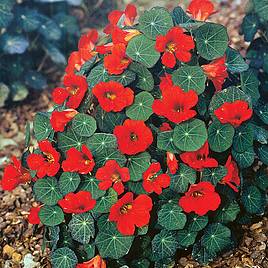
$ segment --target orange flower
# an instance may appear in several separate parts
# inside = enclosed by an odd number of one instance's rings
[[[214,9],[214,7],[213,3],[209,0],[192,0],[188,7],[187,11],[192,14],[193,18],[200,21],[204,21],[208,19],[208,17],[216,12]]]
[[[76,268],[106,268],[106,264],[104,260],[98,255],[96,256],[90,260],[86,262],[79,264],[77,264]]]
[[[78,47],[81,58],[85,61],[86,61],[92,58],[97,53],[93,50],[95,49],[95,43],[97,42],[98,38],[98,33],[96,29],[92,29],[94,30],[90,30],[87,34],[82,35],[79,41]]]

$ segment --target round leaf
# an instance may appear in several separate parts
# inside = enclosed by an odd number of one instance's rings
[[[203,169],[202,177],[202,181],[208,181],[212,183],[212,184],[216,186],[227,174],[227,168],[223,166],[219,166],[215,168],[207,168]]]
[[[79,174],[71,172],[63,172],[60,177],[59,180],[59,187],[62,194],[65,195],[71,192],[73,192],[77,189],[79,185],[81,180]]]
[[[82,190],[87,191],[91,193],[93,199],[97,199],[105,195],[106,191],[100,190],[98,186],[98,185],[100,181],[99,181],[95,178],[88,175],[84,176],[83,175],[83,179],[79,187],[79,190]]]
[[[240,53],[237,51],[229,47],[226,52],[226,55],[227,57],[225,65],[227,66],[227,70],[230,72],[235,73],[240,73],[247,70],[249,66],[248,65],[244,60]]]
[[[233,222],[236,218],[240,211],[240,207],[236,201],[232,201],[228,203],[220,209],[218,209],[214,218],[214,220],[220,222],[224,223]]]
[[[252,125],[250,124],[244,124],[237,128],[236,128],[234,137],[233,142],[233,146],[234,150],[238,152],[242,152],[247,150],[253,146],[254,131]]]
[[[232,150],[232,155],[234,158],[234,159],[240,168],[242,169],[250,167],[253,163],[254,161],[255,153],[252,147],[251,148],[247,148],[249,149],[240,153],[234,150]]]
[[[61,224],[64,220],[64,214],[62,210],[59,206],[48,206],[46,205],[42,207],[41,208],[38,214],[41,222],[42,223],[47,226],[55,226]]]
[[[137,75],[133,72],[128,70],[126,70],[120,75],[116,75],[110,76],[110,79],[114,81],[116,81],[120,83],[125,86],[129,85],[130,84],[135,80],[136,76]]]
[[[78,262],[78,260],[74,252],[70,249],[66,247],[64,247],[56,250],[52,253],[51,258],[52,265],[53,267],[62,268],[75,268]]]
[[[77,134],[84,137],[89,137],[93,135],[97,128],[96,121],[92,116],[85,114],[80,113],[76,115],[72,121],[72,127],[74,131]]]
[[[97,154],[96,159],[96,164],[99,168],[100,167],[104,165],[105,165],[106,161],[111,160],[115,160],[117,161],[119,165],[124,166],[126,162],[126,157],[117,150],[108,148],[110,149],[105,149]]]
[[[194,232],[196,232],[200,231],[205,228],[208,223],[208,216],[199,216],[195,214],[191,214],[188,216],[187,225],[187,230]]]
[[[268,165],[268,146],[266,145],[262,145],[258,150],[258,155],[260,160],[263,164]]]
[[[178,242],[180,247],[185,248],[186,248],[194,244],[198,233],[196,232],[191,232],[187,230],[179,230],[177,234],[177,236]]]
[[[243,19],[242,25],[241,26],[242,32],[244,35],[244,37],[245,41],[249,42],[252,41],[255,35],[256,34],[259,27],[259,21],[258,17],[254,14],[247,14]]]
[[[165,131],[163,132],[159,132],[157,136],[157,148],[164,151],[175,153],[179,153],[179,151],[174,144],[173,135],[174,131]]]
[[[90,88],[92,88],[97,84],[100,82],[106,82],[110,80],[107,72],[103,65],[104,64],[99,64],[91,70],[87,78],[87,82],[88,82]]]
[[[109,189],[107,194],[99,198],[99,200],[97,200],[96,206],[95,206],[93,211],[99,213],[108,213],[110,210],[111,206],[117,202],[117,194],[113,189]]]
[[[35,138],[39,141],[47,139],[52,132],[52,128],[51,126],[49,117],[47,113],[37,113],[34,118],[33,126],[34,134]]]

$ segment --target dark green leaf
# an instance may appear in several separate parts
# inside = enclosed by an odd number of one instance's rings
[[[51,258],[52,266],[56,268],[75,268],[78,262],[78,260],[74,252],[70,249],[66,247],[64,247],[56,250],[52,253]]]
[[[241,153],[238,152],[234,150],[232,150],[232,154],[236,162],[241,169],[250,167],[253,163],[254,161],[255,153],[252,147],[250,148],[249,148],[245,151]]]
[[[47,139],[49,135],[53,132],[51,126],[49,117],[47,113],[37,113],[34,118],[33,127],[34,134],[35,138],[39,141]]]
[[[268,165],[268,145],[263,145],[259,148],[258,149],[258,155],[260,160],[263,164]]]
[[[102,213],[108,213],[110,210],[111,206],[117,202],[117,194],[113,189],[109,189],[106,195],[103,196],[98,199],[97,202],[96,206],[95,206],[93,211],[95,212]]]
[[[191,214],[188,216],[187,225],[187,230],[194,232],[196,232],[200,231],[205,228],[208,223],[208,216],[199,216],[195,214]]]
[[[63,195],[65,195],[71,192],[75,192],[79,185],[81,180],[79,174],[72,172],[63,172],[60,177],[58,183],[59,183],[59,187],[60,191]]]
[[[226,56],[227,56],[226,62],[227,70],[230,72],[235,73],[239,73],[243,72],[247,70],[249,66],[248,65],[244,60],[240,53],[237,51],[229,47],[226,52]]]
[[[41,223],[42,223],[47,226],[55,226],[61,224],[64,220],[64,214],[62,210],[59,206],[50,206],[44,205],[46,206],[42,206],[39,213],[38,213]]]
[[[97,199],[105,195],[106,191],[100,190],[98,186],[99,182],[97,179],[88,175],[86,175],[82,177],[84,178],[83,179],[79,187],[79,190],[82,190],[87,191],[91,193],[93,199]]]
[[[76,115],[72,121],[72,127],[74,131],[77,134],[84,137],[89,137],[93,135],[97,128],[96,121],[92,116],[86,114],[82,114],[80,113]]]
[[[174,144],[173,135],[174,131],[165,131],[163,132],[159,132],[157,136],[157,148],[164,151],[175,153],[179,153],[179,151]]]
[[[185,248],[186,248],[194,244],[198,233],[196,232],[191,232],[187,230],[179,230],[177,234],[177,236],[178,242],[180,247]]]
[[[243,19],[242,26],[241,24],[242,32],[243,32],[245,41],[249,42],[253,40],[255,35],[256,34],[259,27],[259,21],[258,17],[254,14],[247,14]]]
[[[240,211],[240,207],[236,201],[235,200],[228,202],[228,203],[216,211],[215,217],[213,217],[213,220],[223,223],[233,222],[236,218]]]
[[[244,124],[237,128],[236,128],[234,137],[233,142],[233,147],[235,151],[239,152],[243,152],[247,150],[253,146],[254,131],[252,125],[250,124]]]
[[[216,186],[227,174],[227,168],[223,166],[219,166],[215,168],[207,168],[203,169],[202,177],[202,181],[208,181],[212,183],[212,184]]]

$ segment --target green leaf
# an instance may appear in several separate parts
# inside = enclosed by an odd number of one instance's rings
[[[194,244],[197,236],[198,232],[193,232],[186,230],[179,230],[177,234],[177,236],[178,242],[180,247],[185,248],[186,248]]]
[[[150,93],[146,92],[141,92],[135,96],[134,103],[126,109],[126,114],[130,119],[135,120],[140,120],[144,121],[148,120],[151,115],[153,114],[152,105],[154,101],[154,99],[152,95]]]
[[[143,35],[139,35],[130,40],[126,52],[127,54],[132,60],[142,64],[146,67],[149,68],[153,67],[156,64],[160,57],[160,53],[155,50],[155,42],[149,39],[145,36]]]
[[[256,177],[254,184],[259,188],[264,191],[266,191],[268,188],[268,175],[266,171],[264,170],[266,169],[261,169],[257,172]]]
[[[52,265],[53,267],[62,268],[75,268],[78,262],[78,260],[74,252],[70,249],[66,247],[64,247],[56,250],[52,253],[51,258]]]
[[[180,6],[176,6],[178,7],[175,7],[172,13],[172,16],[175,24],[178,25],[190,23],[192,23],[195,21],[191,19]]]
[[[33,188],[36,199],[41,202],[47,205],[56,205],[59,200],[63,197],[60,191],[57,180],[53,177],[45,177],[44,179],[40,179],[36,181]]]
[[[154,86],[154,80],[152,75],[150,71],[145,67],[141,64],[134,62],[132,63],[131,63],[130,67],[129,67],[131,71],[135,72],[137,76],[137,80],[136,87],[142,90],[151,91],[153,90]]]
[[[61,224],[64,220],[64,214],[62,210],[59,206],[50,206],[44,205],[46,206],[42,206],[39,213],[38,213],[41,223],[42,223],[47,226],[55,226]]]
[[[60,229],[59,226],[54,226],[50,227],[47,227],[49,239],[50,245],[53,252],[57,247],[58,241],[59,243],[60,235],[59,237],[60,233]]]
[[[263,164],[268,165],[268,147],[267,145],[263,145],[259,148],[258,149],[258,155],[260,160]]]
[[[107,72],[103,65],[104,64],[100,64],[98,65],[92,69],[87,77],[87,81],[90,89],[91,87],[91,90],[94,86],[100,82],[108,82],[110,80]]]
[[[139,154],[138,154],[127,158],[127,166],[129,169],[131,181],[138,181],[142,180],[142,176],[143,172],[145,172],[150,165],[151,156],[150,155],[148,152],[144,152]]]
[[[250,124],[244,124],[237,128],[236,128],[234,137],[233,142],[233,147],[235,151],[239,152],[243,152],[247,150],[251,147],[253,146],[254,133],[253,126]]]
[[[131,263],[131,267],[136,268],[149,268],[150,266],[150,262],[146,259],[135,259],[137,260],[133,260]]]
[[[44,76],[40,73],[36,71],[28,71],[25,75],[24,74],[25,84],[31,88],[35,89],[36,90],[42,90],[46,88],[48,86],[47,83],[46,77]]]
[[[76,241],[81,242],[79,243],[85,244],[89,243],[90,239],[94,237],[95,233],[94,220],[90,213],[86,211],[86,213],[79,214],[75,214],[73,215],[71,220],[68,225],[72,238]]]
[[[160,260],[166,258],[174,256],[178,247],[178,243],[177,241],[175,232],[168,231],[164,230],[161,230],[159,234],[155,235],[155,236],[152,241],[152,248],[153,254],[156,260]]]
[[[72,121],[72,127],[74,131],[78,135],[85,137],[89,137],[93,135],[97,128],[96,121],[92,116],[85,114],[80,113],[76,115]]]
[[[59,183],[59,187],[60,191],[63,195],[65,195],[71,192],[75,192],[79,185],[81,180],[79,174],[72,172],[63,172],[60,177],[58,183]]]
[[[83,179],[79,187],[79,190],[82,190],[87,191],[91,193],[93,199],[97,199],[105,195],[106,191],[100,190],[98,186],[98,185],[100,181],[95,178],[88,175],[84,175],[83,178]]]
[[[158,224],[159,224],[164,228],[167,230],[178,230],[183,229],[186,223],[186,216],[182,211],[182,209],[177,205],[179,204],[166,204],[162,206],[158,213]]]
[[[242,192],[241,200],[244,207],[248,213],[253,214],[262,214],[266,203],[266,199],[265,196],[262,195],[259,189],[255,186],[247,186]]]
[[[124,166],[126,162],[126,157],[117,150],[109,148],[110,149],[105,149],[98,153],[96,157],[96,164],[99,168],[100,167],[104,165],[105,165],[106,161],[111,160],[115,160],[117,161],[119,165]]]
[[[194,119],[186,122],[184,122],[176,126],[174,130],[174,134],[173,139],[174,139],[174,143],[180,150],[185,151],[195,151],[201,148],[204,144],[208,137],[207,130],[204,122],[198,119]]]
[[[200,27],[194,32],[196,43],[197,50],[200,55],[207,60],[212,60],[223,56],[228,46],[228,40],[229,42],[227,31],[225,27],[219,24],[210,23],[206,23]]]
[[[35,138],[39,141],[47,139],[48,137],[53,131],[51,126],[49,117],[47,113],[37,113],[34,118],[33,125],[33,129]]]
[[[91,71],[96,61],[97,57],[95,56],[93,57],[84,63],[81,67],[80,71],[75,73],[78,75],[81,75],[89,77],[88,76],[89,72]],[[88,78],[87,81],[88,83]]]
[[[254,110],[260,119],[267,125],[268,123],[268,104],[261,104],[257,106],[256,109],[257,110]]]
[[[255,71],[252,69],[250,69],[246,71],[241,73],[240,75],[241,81],[241,87],[244,92],[252,98],[252,103],[254,104],[257,102],[260,97],[259,89],[258,88],[260,83],[256,74],[255,75]]]
[[[173,21],[171,16],[169,12],[164,8],[158,7],[154,7],[148,11],[144,10],[146,11],[140,16],[139,21],[139,28],[148,38],[152,39],[156,39],[157,36],[161,35],[165,35],[168,31],[169,29],[173,27]]]
[[[228,124],[221,124],[219,120],[214,120],[208,129],[208,139],[209,145],[211,150],[217,152],[223,152],[230,148],[232,145],[235,131],[232,125]]]
[[[228,203],[216,211],[216,213],[214,217],[213,216],[213,220],[218,222],[225,223],[236,221],[235,220],[240,211],[240,207],[236,201],[234,200],[229,202]]]
[[[196,232],[200,231],[206,227],[208,223],[208,216],[200,216],[192,213],[188,215],[187,226],[187,230],[191,231],[192,232]]]
[[[212,183],[212,184],[216,186],[227,174],[227,168],[223,166],[219,166],[215,168],[207,168],[203,169],[202,177],[202,181],[208,181]]]
[[[116,227],[112,224],[109,229],[101,229],[97,235],[95,241],[95,242],[100,254],[103,258],[107,258],[108,257],[114,259],[118,259],[122,257],[128,253],[134,239],[134,236],[126,236],[117,231]]]
[[[200,245],[200,243],[195,243],[193,247],[192,255],[193,259],[197,261],[201,264],[203,265],[207,265],[209,262],[213,261],[216,257],[217,256],[215,252],[211,251],[208,250]]]
[[[249,66],[248,65],[244,60],[240,53],[234,49],[233,49],[229,47],[228,48],[226,52],[226,61],[225,65],[227,66],[227,70],[230,72],[235,73],[240,73],[248,70]]]
[[[90,244],[85,244],[83,248],[86,253],[87,260],[92,258],[96,255],[95,250],[96,252],[95,245],[94,243]]]
[[[174,143],[173,137],[174,133],[173,129],[172,131],[168,131],[160,132],[157,134],[157,148],[164,151],[175,153],[179,153],[179,151],[176,147]]]
[[[0,28],[6,28],[12,20],[14,16],[12,12],[11,12],[13,4],[11,0],[9,3],[0,3]]]
[[[265,21],[267,21],[268,19],[268,0],[263,0],[261,1],[257,0],[253,0],[254,5],[255,9],[255,11],[259,17]]]
[[[179,169],[175,175],[170,175],[171,179],[170,189],[176,192],[181,193],[182,193],[186,192],[189,186],[189,184],[194,184],[196,180],[196,171],[193,169],[182,163],[180,163],[179,168]]]
[[[179,86],[187,92],[190,90],[194,90],[198,94],[200,94],[204,92],[205,88],[206,77],[201,67],[197,66],[190,66],[184,65],[173,72],[172,77],[174,84]]]
[[[141,194],[146,194],[148,193],[144,190],[143,185],[143,183],[141,182],[134,182],[131,181],[127,182],[127,184],[128,190],[138,195]]]
[[[232,156],[233,156],[235,161],[241,169],[247,168],[251,166],[252,165],[254,161],[255,153],[252,147],[251,148],[247,148],[249,149],[240,153],[234,150],[232,150]]]
[[[114,190],[110,188],[107,193],[107,194],[103,196],[98,199],[95,207],[94,207],[93,211],[99,213],[108,213],[110,210],[111,206],[117,202],[117,194]]]
[[[24,147],[26,148],[30,145],[31,137],[31,129],[30,124],[31,123],[27,122],[25,128],[25,140],[24,144],[25,143]]]
[[[121,83],[123,86],[127,86],[132,83],[136,79],[136,75],[133,71],[127,70],[126,70],[120,75],[114,75],[110,76],[110,79],[117,82]]]
[[[243,19],[243,21],[241,26],[242,32],[244,35],[244,37],[245,41],[250,42],[254,39],[255,34],[256,34],[259,27],[259,21],[258,16],[257,16],[254,14],[247,14]]]
[[[255,124],[251,124],[253,125],[254,137],[254,141],[256,141],[262,144],[267,144],[268,142],[268,131],[265,129]]]

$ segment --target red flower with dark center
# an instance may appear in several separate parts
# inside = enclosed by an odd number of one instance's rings
[[[78,264],[77,263],[76,268],[106,268],[106,264],[104,260],[98,255],[96,256],[90,260],[86,262],[80,263],[82,264]]]
[[[31,181],[31,176],[29,170],[25,169],[22,165],[20,159],[19,161],[16,157],[12,157],[12,159],[13,163],[6,165],[4,169],[4,173],[1,182],[1,186],[3,190],[10,191],[14,190],[20,183],[25,183]]]
[[[154,192],[159,195],[160,194],[162,193],[162,189],[165,188],[167,188],[170,184],[170,176],[167,174],[160,174],[162,173],[160,163],[158,162],[154,162],[156,163],[152,163],[148,169],[143,173],[143,187],[146,192],[150,193]]]
[[[128,120],[125,120],[122,126],[116,126],[113,133],[117,137],[118,147],[121,152],[121,153],[130,155],[137,154],[137,153],[145,151],[152,143],[153,142],[153,138],[152,131],[145,125],[144,121],[127,119]]]
[[[171,153],[172,152],[168,152],[166,153],[167,159],[167,163],[168,169],[171,174],[175,174],[177,172],[178,168],[178,160],[176,158],[175,154]]]
[[[249,106],[248,102],[241,100],[237,100],[231,103],[229,102],[226,102],[219,107],[219,108],[214,111],[214,113],[218,119],[222,124],[224,124],[228,123],[236,127],[240,126],[244,121],[246,121],[252,117],[253,112],[251,108],[249,108]]]
[[[133,199],[133,193],[128,192],[111,207],[109,216],[109,220],[116,222],[118,231],[124,235],[133,235],[135,231],[135,226],[140,228],[149,224],[150,216],[150,212],[153,206],[152,201],[150,197],[144,194],[139,195],[136,199]]]
[[[104,66],[108,73],[112,75],[118,75],[122,73],[128,66],[131,62],[131,58],[130,60],[126,55],[126,46],[123,44],[115,44],[111,49],[111,54],[105,56],[104,61]]]
[[[30,210],[30,214],[28,216],[28,222],[31,224],[40,224],[40,219],[38,214],[41,208],[40,206],[38,207],[32,207]]]
[[[66,153],[67,158],[62,163],[62,169],[66,172],[77,172],[81,174],[87,174],[92,171],[95,165],[95,161],[94,160],[91,152],[87,147],[86,145],[82,145],[81,152],[79,151],[75,148],[74,147],[69,149]]]
[[[79,51],[75,51],[71,53],[68,59],[68,63],[66,69],[65,68],[66,73],[72,74],[76,71],[80,71],[80,70],[82,66],[85,62],[82,58],[80,53]]]
[[[101,181],[98,186],[100,190],[106,190],[112,186],[114,190],[118,193],[118,195],[122,194],[124,191],[124,187],[123,182],[126,182],[130,180],[129,168],[125,167],[120,167],[120,165],[114,160],[108,160],[103,167],[99,168],[96,173],[95,177],[99,180]]]
[[[78,47],[81,58],[85,61],[87,61],[97,54],[94,50],[95,49],[95,45],[98,39],[98,33],[96,29],[92,29],[86,34],[82,35],[79,41]]]
[[[48,176],[55,176],[59,170],[60,168],[59,159],[60,161],[60,153],[56,151],[56,150],[48,140],[43,140],[38,143],[39,147],[40,151],[41,149],[42,154],[33,153],[28,156],[27,159],[27,163],[30,169],[36,171],[39,178],[42,178],[47,175]]]
[[[209,146],[207,140],[204,145],[198,150],[193,152],[187,152],[180,154],[180,157],[182,161],[191,167],[197,170],[201,170],[204,168],[211,168],[216,167],[218,166],[218,162],[213,158],[210,158],[209,155]]]
[[[94,208],[96,204],[96,200],[92,199],[91,193],[86,191],[80,191],[76,193],[69,193],[62,199],[58,201],[59,206],[62,208],[65,213],[73,213],[77,214],[84,213]]]
[[[239,170],[238,169],[237,164],[233,161],[231,156],[229,156],[225,165],[226,169],[227,167],[227,172],[226,176],[222,179],[220,183],[228,185],[228,186],[236,192],[238,192],[237,186],[241,185],[240,184]]]
[[[55,88],[52,94],[53,101],[58,104],[62,104],[67,98],[69,98],[66,104],[68,108],[74,109],[78,108],[87,90],[88,86],[87,82],[85,77],[81,76],[78,76],[74,74],[66,74],[64,77],[64,82],[65,88]]]
[[[201,21],[203,21],[207,20],[209,16],[215,13],[214,7],[213,3],[209,0],[192,0],[188,7],[187,12],[191,13],[194,19]]]
[[[220,91],[225,80],[228,77],[227,68],[225,64],[226,56],[220,57],[222,58],[217,59],[206,65],[203,65],[201,66],[203,69],[208,78],[209,79],[213,82],[214,86],[216,89],[216,91]]]
[[[124,88],[124,86],[118,82],[114,81],[110,81],[108,82],[101,82],[96,85],[92,90],[93,95],[97,98],[102,109],[106,111],[107,112],[112,112],[110,111],[117,112],[122,111],[125,107],[129,106],[133,103],[134,97],[134,92],[129,88]]]
[[[50,122],[52,127],[55,132],[63,132],[66,126],[78,113],[76,110],[72,109],[67,109],[63,111],[53,111],[51,115]]]
[[[164,52],[161,59],[162,59],[162,63],[167,67],[172,68],[175,66],[176,62],[176,57],[179,61],[184,62],[189,62],[191,59],[191,55],[190,50],[194,49],[195,45],[192,37],[188,35],[184,34],[183,29],[178,26],[177,26],[170,29],[165,36],[161,35],[156,37],[156,50],[159,52]]]
[[[163,132],[167,131],[172,130],[172,128],[169,123],[164,122],[164,124],[163,122],[159,128],[160,131]]]
[[[181,197],[179,201],[179,206],[187,213],[193,212],[200,216],[204,216],[208,211],[215,211],[219,206],[221,202],[221,200],[220,195],[216,192],[215,191],[215,187],[209,182],[200,182],[197,184],[192,184],[189,189],[185,194],[185,196]]]
[[[172,90],[164,91],[163,98],[158,100],[154,100],[152,107],[154,113],[158,115],[166,117],[169,120],[175,123],[180,123],[194,117],[196,115],[196,111],[190,109],[197,104],[198,100],[198,96],[195,91],[191,90],[187,92],[185,92],[180,88],[178,86],[174,86]]]

